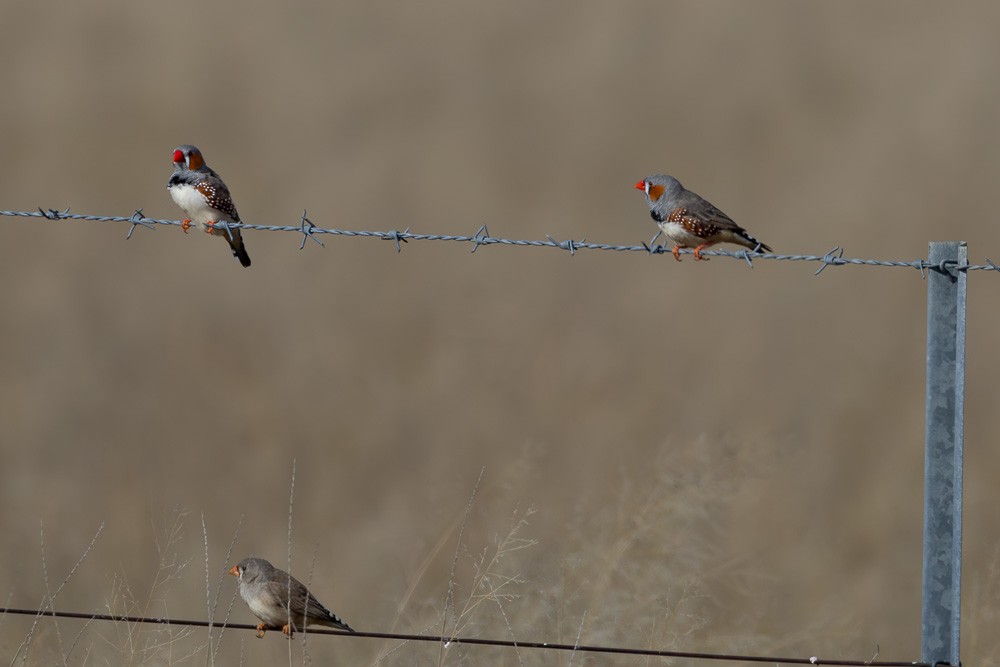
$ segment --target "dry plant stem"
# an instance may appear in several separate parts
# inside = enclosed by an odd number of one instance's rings
[[[454,533],[462,523],[468,510],[464,510],[456,516],[452,523],[426,555],[414,574],[413,580],[405,593],[397,604],[396,612],[389,633],[395,633],[402,615],[417,587],[432,563]],[[379,648],[378,657],[373,665],[379,664],[383,659],[409,642],[404,642],[385,652],[385,646],[389,643],[385,640]],[[424,628],[421,632],[426,632],[433,624]]]
[[[498,572],[499,561],[509,553],[533,546],[538,541],[518,537],[518,532],[528,523],[524,517],[518,519],[515,512],[515,519],[507,535],[498,543],[488,563],[486,559],[487,552],[484,550],[475,566],[476,571],[470,593],[461,612],[456,618],[456,623],[452,637],[460,635],[473,612],[485,601],[490,600],[499,603],[500,600],[509,600],[514,598],[514,594],[504,591],[511,584],[521,583],[520,575],[508,576]],[[498,586],[491,583],[495,579],[501,580]],[[530,516],[535,510],[529,509],[525,516]]]
[[[576,639],[574,643],[574,647],[580,647],[587,615],[587,611],[585,610],[582,615]],[[570,653],[570,658],[568,663],[568,667],[572,667],[573,662],[576,654],[576,648]],[[648,658],[647,663],[648,665]]]
[[[302,652],[302,661],[303,667],[305,667],[312,664],[311,657],[309,654],[303,636],[303,643],[301,644]],[[289,644],[291,643],[289,640]]]
[[[397,605],[397,612],[392,625],[392,631],[395,631],[402,614],[420,582],[434,560],[457,529],[462,526],[468,511],[467,509],[460,513],[427,554],[416,570],[413,581]]]
[[[181,630],[175,634],[171,626],[165,626],[167,636],[165,640],[154,643],[147,646],[142,649],[142,662],[148,662],[156,659],[159,651],[166,649],[167,653],[164,659],[165,664],[173,664],[186,662],[196,655],[202,652],[204,645],[198,645],[194,647],[186,654],[179,656],[173,656],[172,651],[174,645],[192,635],[193,634],[190,628],[186,628]]]
[[[447,622],[449,611],[453,611],[454,599],[455,574],[462,545],[462,541],[466,524],[485,472],[485,465],[481,470],[468,501],[460,527],[454,556],[452,562],[448,585],[441,623],[441,637],[447,636]],[[442,644],[439,648],[438,666],[443,665],[445,644]]]
[[[527,524],[527,517],[535,512],[530,508],[522,515],[515,511],[511,525],[506,535],[501,539],[496,539],[492,554],[489,549],[484,549],[474,564],[475,571],[469,593],[461,610],[456,612],[453,590],[456,584],[455,577],[456,563],[453,561],[449,586],[452,592],[447,609],[452,619],[453,625],[449,634],[442,633],[442,637],[455,638],[464,635],[475,611],[485,602],[489,601],[496,605],[506,625],[519,664],[523,665],[523,655],[519,649],[512,624],[504,608],[504,602],[516,599],[516,594],[511,589],[513,584],[524,583],[520,576],[504,574],[500,566],[503,559],[513,553],[537,544],[536,540],[519,537],[520,532]],[[443,660],[443,651],[447,641],[439,650],[439,665]],[[460,534],[458,549],[462,548],[461,536],[464,532],[464,523],[463,530]]]
[[[653,648],[656,636],[657,618],[659,617],[656,615],[652,615],[651,619],[649,635],[649,639],[646,645],[647,648]],[[647,657],[644,662],[647,665],[651,665],[650,658],[651,657]]]
[[[203,535],[203,541],[205,560],[205,585],[207,618],[209,622],[207,630],[208,654],[211,662],[214,666],[213,635],[213,623],[214,619],[212,605],[210,587],[209,560],[209,551],[207,529],[204,512],[201,512],[201,523]]]
[[[508,616],[503,608],[500,597],[496,597],[494,600],[503,618],[511,640],[514,644],[513,648],[519,664],[523,667],[524,663],[523,658],[519,649],[513,628],[509,620]]]
[[[122,597],[123,613],[126,614],[131,610],[129,600],[135,600],[129,589],[127,581],[116,574],[111,585],[111,590],[110,599],[106,599],[105,606],[107,613],[112,616],[117,614],[118,600]],[[115,623],[113,627],[121,635],[119,625],[125,625],[125,641],[130,642],[132,633],[128,620],[124,620],[120,623]],[[114,646],[123,654],[131,654],[126,652],[126,647],[114,644],[109,640],[105,640],[109,645]]]
[[[50,607],[63,588],[70,580],[81,565],[95,544],[105,525],[103,521],[99,526],[94,536],[78,560],[61,583],[54,594],[48,597]],[[27,662],[28,652],[28,647],[32,638],[41,616],[36,616],[28,633],[22,643],[15,652],[9,665],[13,665],[22,649],[25,651],[23,662]],[[43,608],[41,604],[38,608]]]
[[[319,543],[315,541],[311,561],[307,579],[306,588],[311,590],[315,567],[318,551]],[[308,654],[307,649],[307,625],[304,621],[302,629],[302,640],[303,664],[311,664],[311,658]]]
[[[231,560],[231,556],[241,528],[244,515],[241,515],[226,553],[224,561],[227,565]],[[216,592],[216,597],[211,610],[210,618],[214,618],[215,611],[217,610],[219,600],[224,580],[227,574],[224,567],[223,572],[220,576]],[[223,621],[224,626],[228,621],[238,593],[238,588],[235,588],[232,596]],[[219,639],[212,653],[211,658],[212,664],[214,665],[221,642],[227,627],[223,627],[220,632]]]
[[[50,611],[54,611],[54,606],[48,579],[47,566],[45,554],[44,522],[40,522],[40,547],[42,571],[46,597],[48,601],[46,605]],[[64,647],[61,634],[60,625],[57,618],[53,618],[53,625],[56,634],[59,653],[63,660],[64,667],[66,667],[66,663]]]
[[[78,644],[84,633],[91,624],[94,619],[88,619],[81,628],[66,653],[64,657],[64,662],[67,660],[77,644]],[[83,664],[87,664],[85,659]]]
[[[292,574],[292,538],[293,516],[293,507],[296,469],[296,460],[292,459],[292,464],[289,497],[288,522],[287,535],[287,573]],[[286,621],[290,629],[291,626],[291,577],[289,577],[287,583],[286,598],[289,602],[286,612]],[[292,665],[292,645],[290,641],[288,643],[288,661],[289,667]],[[288,637],[291,638],[291,630]]]
[[[139,602],[129,586],[129,582],[123,576],[114,588],[112,597],[107,604],[109,613],[120,617],[129,615],[147,617],[151,606],[156,598],[156,591],[162,586],[178,578],[190,562],[179,560],[176,548],[182,537],[184,520],[188,512],[175,508],[173,520],[163,531],[165,538],[161,538],[158,531],[154,531],[154,540],[158,553],[159,560],[154,579],[144,602]],[[156,654],[166,649],[167,657],[174,661],[179,660],[171,654],[174,645],[192,634],[186,629],[174,634],[175,628],[169,625],[163,626],[150,639],[147,647],[140,641],[144,631],[142,623],[135,624],[124,618],[114,626],[119,636],[117,649],[124,655],[123,663],[147,662],[158,657]],[[119,613],[115,610],[120,604],[125,612]],[[169,616],[168,610],[164,609],[160,616]],[[164,641],[160,641],[164,632],[168,638]]]
[[[174,515],[174,522],[167,531],[165,543],[161,546],[160,541],[154,528],[153,534],[159,558],[158,568],[141,614],[143,616],[147,616],[156,590],[160,585],[169,582],[186,564],[177,565],[175,553],[171,563],[167,563],[165,553],[180,540],[183,529],[183,521],[187,514],[184,510],[176,509]],[[139,624],[136,635],[132,643],[137,647],[143,631],[143,624]]]
[[[380,664],[385,659],[407,644],[411,643],[410,640],[404,640],[399,643],[388,651],[383,653],[382,653],[380,648],[380,653],[375,662],[371,663],[369,667],[375,667]],[[429,631],[437,621],[421,629],[417,634],[423,634]]]

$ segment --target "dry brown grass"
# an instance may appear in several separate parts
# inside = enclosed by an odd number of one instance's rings
[[[233,555],[254,552],[281,561],[287,549],[288,470],[297,461],[292,562],[301,573],[317,549],[313,588],[355,627],[419,631],[439,625],[462,510],[481,468],[488,470],[463,534],[456,601],[477,594],[475,560],[486,550],[485,568],[516,514],[536,510],[518,536],[539,542],[502,560],[518,597],[476,606],[469,629],[490,636],[826,655],[912,659],[918,650],[922,470],[925,284],[914,271],[832,267],[816,278],[801,264],[727,262],[490,247],[471,255],[459,246],[338,239],[300,252],[289,235],[247,233],[253,268],[241,271],[220,241],[164,228],[125,239],[123,226],[0,219],[0,457],[2,600],[33,606],[70,571],[100,524],[106,526],[88,558],[56,598],[64,609],[144,608],[203,618],[209,608],[200,566],[163,585],[163,517],[186,507],[176,563],[207,563],[223,609],[234,584],[222,578],[222,548],[241,525]],[[228,182],[248,223],[295,223],[303,207],[320,226],[469,234],[483,224],[503,236],[635,243],[652,237],[653,226],[632,183],[653,171],[673,172],[779,251],[821,253],[841,244],[850,256],[923,257],[928,240],[966,239],[974,262],[1000,255],[993,188],[1000,179],[1000,47],[996,3],[743,1],[526,3],[299,3],[246,7],[234,2],[94,3],[59,6],[13,1],[3,6],[0,208],[72,207],[74,211],[178,217],[164,189],[174,145],[194,142]],[[1000,466],[993,384],[999,372],[995,275],[975,275],[970,285],[966,508],[966,655],[996,662],[987,579],[996,562],[994,471]],[[44,620],[32,635],[29,664],[71,663],[208,662],[209,636]],[[288,645],[227,632],[211,647],[219,665],[288,663]],[[371,664],[380,655],[378,642],[308,639],[311,661]],[[15,656],[33,621],[0,618],[0,655]],[[452,647],[446,664],[511,664],[512,654]],[[382,664],[439,659],[407,644]],[[45,573],[35,545],[45,522]],[[577,654],[563,664],[608,664]],[[251,620],[238,601],[231,619]],[[523,664],[547,660],[522,650]]]

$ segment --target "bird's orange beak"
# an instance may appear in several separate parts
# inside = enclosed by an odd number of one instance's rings
[[[645,181],[641,180],[634,185],[634,188],[645,191]]]
[[[226,572],[230,574],[238,577],[239,575],[238,566],[235,565]]]

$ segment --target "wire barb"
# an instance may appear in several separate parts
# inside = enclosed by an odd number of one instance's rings
[[[311,239],[317,243],[322,247],[326,247],[324,243],[314,235],[314,230],[318,228],[307,218],[306,209],[304,209],[301,218],[300,232],[302,233],[303,237],[300,246],[300,250],[304,249],[305,244],[307,239]]]
[[[137,226],[142,226],[151,230],[155,231],[155,227],[144,219],[143,211],[141,208],[136,210],[130,218],[131,226],[126,236],[126,240],[129,240]]]
[[[813,275],[818,275],[831,265],[839,265],[845,263],[840,260],[842,259],[844,250],[839,245],[831,250],[819,260],[823,264]]]
[[[662,232],[658,230],[654,236],[648,243],[644,242],[641,244],[650,255],[657,254],[664,254],[666,251],[665,245],[656,245],[657,239],[661,236]]]
[[[486,224],[483,224],[477,231],[474,236],[470,239],[473,244],[473,247],[470,253],[475,253],[479,246],[483,245],[487,245],[490,238],[489,232]]]
[[[586,242],[585,238],[576,243],[572,238],[561,242],[555,240],[552,236],[546,234],[546,236],[553,246],[563,249],[568,250],[573,257],[578,247]]]
[[[64,219],[67,215],[70,210],[68,206],[64,211],[61,212],[56,209],[51,209],[43,210],[40,206],[38,210],[43,217],[50,220],[59,220]]]
[[[228,240],[232,243],[234,239],[231,229],[239,229],[243,225],[240,223],[232,223],[222,220],[215,222],[212,226],[213,228],[222,227],[226,232],[228,236]]]
[[[409,233],[409,226],[401,232],[394,230],[385,233],[381,240],[386,240],[395,241],[397,253],[401,253],[401,243],[408,243],[408,239],[406,237]]]

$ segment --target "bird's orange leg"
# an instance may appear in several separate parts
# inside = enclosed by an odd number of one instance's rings
[[[293,635],[294,630],[292,629],[290,625],[286,624],[282,629],[282,633],[286,635],[287,635],[290,639]]]
[[[679,245],[675,245],[672,251],[672,253],[676,261],[681,261],[679,250],[680,250],[680,246]]]
[[[695,248],[693,253],[696,260],[708,261],[710,259],[707,257],[702,257],[700,253],[701,250],[707,248],[712,244],[702,244]]]
[[[262,622],[257,625],[256,632],[256,638],[263,638],[265,634],[266,630],[266,624]]]
[[[214,225],[215,225],[217,221],[211,220],[210,220],[206,222],[205,227],[205,232],[210,234],[214,232]]]
[[[191,219],[184,219],[181,225],[182,231],[186,234],[191,225]]]

